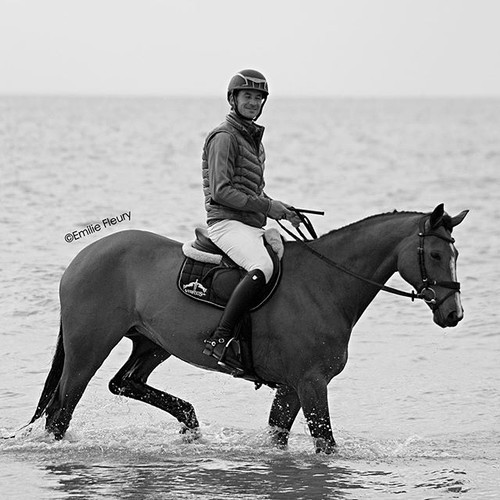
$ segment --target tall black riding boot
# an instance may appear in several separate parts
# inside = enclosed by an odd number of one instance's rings
[[[214,357],[219,360],[220,365],[226,367],[225,358],[226,352],[234,335],[234,328],[243,315],[250,307],[252,301],[264,287],[266,283],[264,273],[259,269],[248,272],[235,288],[225,308],[218,326],[213,336],[210,340],[211,348],[207,347],[203,352]],[[230,368],[240,368],[238,367],[230,366]]]

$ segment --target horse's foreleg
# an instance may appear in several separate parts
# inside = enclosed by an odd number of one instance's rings
[[[193,406],[188,402],[147,385],[146,381],[151,373],[156,367],[170,356],[168,352],[144,337],[134,337],[132,354],[125,364],[109,383],[109,388],[112,393],[129,397],[152,405],[169,413],[177,419],[184,427],[182,432],[189,430],[198,430],[199,424]]]
[[[274,444],[281,448],[287,447],[290,430],[301,406],[297,392],[293,388],[283,385],[278,387],[276,394],[274,398],[269,417],[270,434]]]
[[[312,436],[315,442],[316,452],[324,452],[328,454],[332,453],[336,445],[333,435],[330,420],[327,395],[327,382],[318,378],[310,379],[306,378],[300,385],[298,389],[299,398]]]

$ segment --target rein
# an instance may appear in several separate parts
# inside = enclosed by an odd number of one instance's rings
[[[291,236],[312,254],[324,262],[328,265],[362,281],[378,288],[383,291],[396,295],[411,298],[412,302],[416,299],[422,299],[430,306],[433,311],[437,309],[446,299],[455,293],[460,291],[460,282],[444,281],[440,282],[429,279],[425,265],[424,242],[425,237],[434,236],[453,244],[455,240],[451,237],[443,236],[433,232],[425,233],[425,225],[426,217],[423,217],[420,223],[419,235],[420,241],[418,249],[419,263],[422,280],[422,285],[419,291],[406,292],[377,282],[356,273],[348,269],[334,261],[312,248],[306,243],[312,240],[306,238],[299,228],[296,228],[300,236],[299,237],[285,227],[278,221],[277,222],[284,231]],[[303,213],[319,215],[324,215],[324,212],[311,210],[292,208],[291,209],[298,215],[310,235],[312,239],[317,239],[317,235],[309,219]],[[439,301],[435,300],[437,296],[435,290],[430,286],[438,286],[451,289],[449,293]]]
[[[299,218],[300,218],[301,222],[307,230],[312,239],[317,239],[317,234],[313,226],[308,217],[303,214],[311,214],[324,216],[325,212],[324,211],[320,211],[304,209],[294,208],[296,207],[290,207],[290,210],[294,211]],[[311,240],[306,237],[300,229],[300,227],[295,228],[300,237],[301,238],[297,237],[294,233],[289,230],[278,221],[277,221],[281,228],[288,234],[298,241],[306,242]]]

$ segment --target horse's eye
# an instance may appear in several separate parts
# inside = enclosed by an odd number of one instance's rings
[[[437,261],[441,261],[441,255],[437,252],[434,251],[430,253],[431,257],[431,258]]]

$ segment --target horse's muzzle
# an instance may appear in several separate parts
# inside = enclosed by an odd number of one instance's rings
[[[434,313],[434,322],[439,326],[443,328],[449,327],[453,327],[457,326],[459,322],[463,319],[463,311],[457,312],[457,310],[453,310],[447,313],[449,314],[443,314],[438,308]]]

